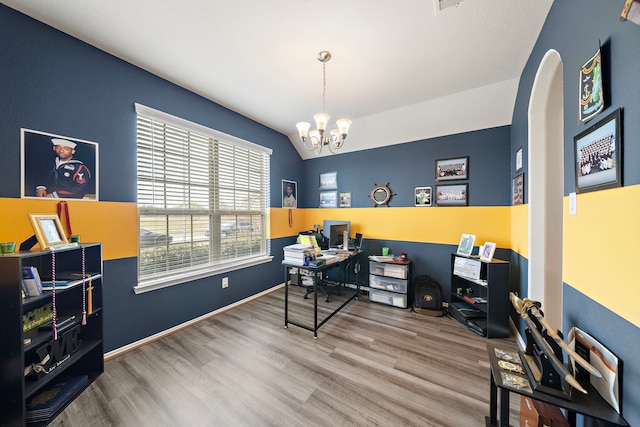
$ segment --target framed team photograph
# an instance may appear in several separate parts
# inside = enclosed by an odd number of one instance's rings
[[[320,181],[319,190],[335,190],[338,188],[337,175],[337,171],[325,173],[320,174]]]
[[[334,208],[338,207],[338,193],[335,191],[325,191],[320,193],[320,197],[319,208]]]
[[[622,144],[622,113],[619,107],[600,121],[574,137],[575,170],[576,182],[576,193],[581,193],[622,186],[622,154],[621,150]]]
[[[460,158],[441,159],[436,161],[436,181],[467,180],[468,176],[469,157],[458,157]]]
[[[453,185],[440,185],[436,186],[436,206],[468,206],[468,184],[455,184]]]
[[[432,187],[415,187],[414,194],[414,200],[415,206],[432,206]]]
[[[22,128],[21,133],[21,198],[48,198],[98,201],[98,176],[99,156],[98,143],[65,136]]]

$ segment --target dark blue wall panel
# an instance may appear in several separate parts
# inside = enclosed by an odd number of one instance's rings
[[[469,181],[446,181],[441,184],[469,183],[469,204],[476,206],[499,206],[511,204],[509,167],[510,151],[510,126],[499,127],[361,151],[311,159],[304,162],[304,177],[299,198],[301,207],[319,207],[319,177],[321,173],[337,171],[338,185],[338,192],[351,192],[352,200],[352,207],[371,207],[372,203],[368,196],[374,184],[384,184],[388,182],[391,189],[396,194],[390,201],[391,207],[414,206],[413,192],[415,187],[431,186],[435,192],[435,163],[437,159],[469,157]]]
[[[280,186],[282,177],[301,181],[302,161],[287,137],[268,128],[54,29],[0,4],[0,118],[0,170],[4,171],[0,185],[0,197],[20,198],[20,127],[98,142],[100,149],[100,201],[136,202],[136,118],[134,104],[139,103],[272,149],[271,164],[271,205],[281,207]],[[135,296],[133,289],[137,282],[137,258],[105,261],[105,349],[109,351],[179,324],[262,291],[282,282],[283,275],[279,261],[225,274],[229,279],[230,287],[222,290],[219,276]],[[273,253],[282,254],[282,244],[275,240],[272,245]]]

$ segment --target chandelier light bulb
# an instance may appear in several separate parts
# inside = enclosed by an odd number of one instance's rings
[[[326,64],[331,58],[331,53],[327,51],[322,51],[318,53],[317,58],[323,65],[323,87],[322,98],[323,112],[315,114],[313,117],[316,125],[316,129],[310,130],[311,124],[307,122],[300,122],[296,124],[300,138],[305,145],[306,148],[320,154],[323,146],[328,145],[331,151],[335,154],[339,148],[341,148],[348,133],[352,120],[345,118],[339,119],[336,123],[339,128],[333,129],[327,133],[326,130],[330,117],[326,112]]]

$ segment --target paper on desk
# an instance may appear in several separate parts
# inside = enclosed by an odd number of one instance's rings
[[[368,257],[370,260],[378,262],[393,262],[394,258],[393,256],[383,256],[377,255],[379,256],[372,255]]]
[[[587,361],[593,366],[601,372],[602,376],[600,379],[590,374],[590,383],[607,402],[620,414],[619,399],[619,377],[618,373],[619,365],[619,361],[617,357],[599,342],[588,334],[574,326],[570,331],[568,337],[569,346],[573,349],[577,351],[576,347],[582,346],[585,350],[588,349],[588,357]],[[571,360],[575,373],[576,369],[575,361]]]

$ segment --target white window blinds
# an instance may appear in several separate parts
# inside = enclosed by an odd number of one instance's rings
[[[139,263],[139,280],[140,284],[169,280],[176,282],[184,281],[196,276],[215,274],[219,270],[268,256],[267,224],[270,164],[271,151],[257,145],[137,104],[137,186],[140,232]]]

